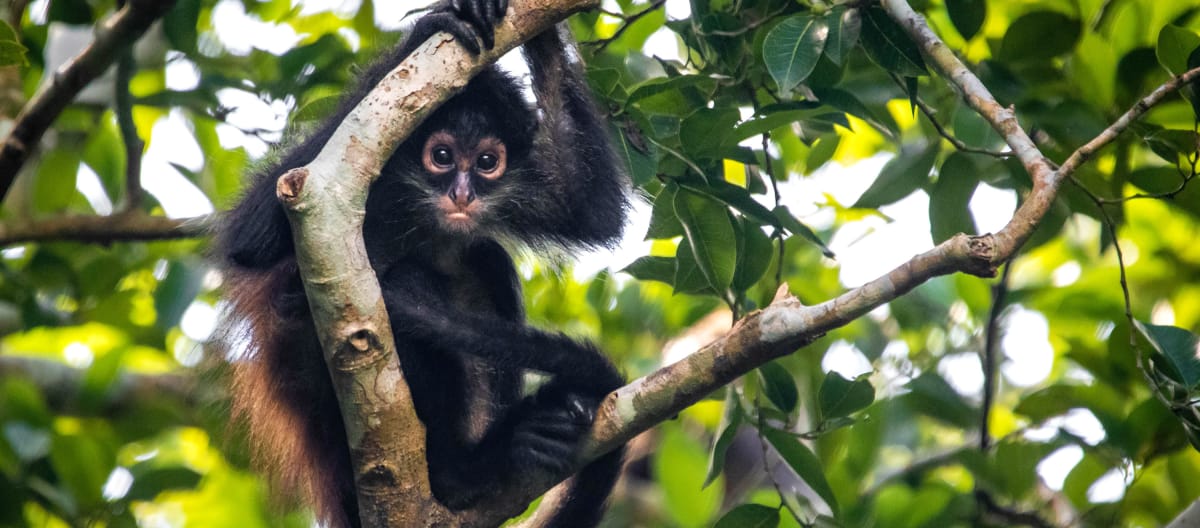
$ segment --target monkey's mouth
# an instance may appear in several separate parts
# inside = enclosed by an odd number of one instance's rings
[[[446,218],[451,221],[457,222],[470,221],[470,215],[465,212],[459,211],[453,212],[447,212]]]

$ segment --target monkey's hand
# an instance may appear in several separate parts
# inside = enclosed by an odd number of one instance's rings
[[[442,31],[450,34],[469,52],[476,55],[481,52],[480,41],[485,49],[492,49],[494,42],[494,27],[503,17],[508,7],[508,0],[443,0],[434,6],[429,13],[418,20],[409,37],[415,43],[424,41],[437,32]]]
[[[534,471],[544,471],[554,475],[564,475],[574,464],[580,440],[590,429],[600,402],[596,399],[563,388],[551,383],[523,403],[521,414],[514,427],[511,447],[514,465],[517,472]]]

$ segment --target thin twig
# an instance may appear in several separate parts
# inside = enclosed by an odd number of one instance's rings
[[[0,200],[7,194],[18,172],[27,160],[42,136],[62,111],[84,87],[100,76],[116,59],[121,50],[129,48],[153,23],[172,7],[174,0],[133,0],[115,14],[97,26],[95,39],[88,47],[53,74],[49,82],[43,83],[16,119],[12,129],[0,147]]]
[[[1151,374],[1150,368],[1145,360],[1144,353],[1138,345],[1136,337],[1137,329],[1131,307],[1131,293],[1129,289],[1124,257],[1117,234],[1117,225],[1105,208],[1102,200],[1073,176],[1068,180],[1084,193],[1096,206],[1101,216],[1101,220],[1108,229],[1118,262],[1119,272],[1119,281],[1123,297],[1124,316],[1129,327],[1129,344],[1136,356],[1136,362],[1146,381],[1153,390],[1154,395],[1169,409],[1173,409],[1174,405],[1158,389],[1158,384]]]
[[[940,136],[950,142],[957,150],[970,153],[974,153],[986,155],[998,158],[1007,158],[1012,156],[1013,152],[1003,152],[974,147],[968,145],[960,139],[951,134],[935,117],[936,110],[929,106],[920,96],[912,98],[916,103],[917,107],[921,112],[928,119]],[[902,90],[906,89],[902,81],[893,73],[888,73],[892,79]]]
[[[988,451],[992,444],[989,422],[996,391],[997,359],[997,350],[1000,332],[999,319],[1005,305],[1005,300],[1008,290],[1008,281],[1012,265],[1011,261],[1006,263],[999,279],[993,287],[993,298],[988,320],[982,360],[982,367],[984,379],[980,427],[980,450],[984,452]]]
[[[172,219],[160,216],[151,216],[141,212],[131,211],[105,216],[88,215],[55,217],[43,220],[12,222],[0,224],[0,248],[21,243],[44,241],[72,241],[98,243],[107,243],[123,241],[138,241],[192,238],[206,235],[215,217],[210,215],[186,219]]]
[[[1055,528],[1053,524],[1043,519],[1034,512],[1017,510],[998,504],[990,494],[982,490],[977,489],[975,493],[976,499],[984,508],[988,512],[999,517],[1009,525],[1020,526],[1030,526],[1036,528]]]
[[[591,41],[582,44],[595,47],[594,52],[599,52],[603,50],[610,44],[617,39],[633,24],[650,13],[660,8],[664,5],[666,0],[654,0],[646,9],[630,15],[615,15],[607,12],[604,13],[624,20],[624,23],[608,38]]]
[[[126,159],[125,202],[122,210],[133,211],[140,207],[142,200],[142,189],[140,181],[141,161],[144,144],[138,136],[132,113],[133,105],[129,85],[135,70],[135,64],[131,46],[121,52],[117,65],[115,80],[115,92],[114,111],[124,146]],[[126,2],[118,2],[123,6]]]
[[[780,8],[762,18],[750,22],[736,30],[723,30],[701,31],[697,29],[697,34],[705,36],[713,36],[732,37],[739,36],[755,29],[765,23],[775,19],[775,17],[781,14],[790,7],[790,2],[785,2]]]
[[[1189,70],[1171,79],[1134,104],[1130,109],[1089,142],[1075,150],[1059,167],[1058,172],[1063,176],[1072,174],[1078,167],[1088,160],[1099,150],[1113,141],[1147,111],[1186,84],[1191,82],[1200,76],[1200,66]]]

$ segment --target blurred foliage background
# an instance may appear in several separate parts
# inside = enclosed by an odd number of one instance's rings
[[[938,278],[803,349],[757,370],[634,441],[629,474],[615,495],[606,526],[1156,526],[1168,523],[1200,495],[1200,422],[1193,403],[1200,380],[1196,332],[1200,327],[1200,191],[1196,184],[1198,91],[1187,86],[1169,97],[1074,175],[1037,234],[996,280],[957,275]],[[301,128],[325,115],[365,62],[399,37],[400,17],[421,5],[377,6],[370,0],[314,5],[282,0],[180,0],[134,50],[132,123],[143,142],[142,191],[129,186],[111,74],[92,85],[59,116],[7,195],[0,214],[0,526],[308,526],[305,512],[271,505],[228,424],[219,381],[207,366],[226,360],[225,352],[206,348],[221,309],[221,277],[205,259],[205,238],[163,234],[168,240],[141,243],[116,230],[99,243],[7,239],[4,226],[33,225],[72,215],[202,216],[233,203],[247,173],[281,137],[285,122]],[[635,182],[641,205],[627,246],[606,271],[522,258],[528,312],[536,324],[597,340],[632,379],[696,349],[749,311],[767,304],[782,283],[807,304],[825,301],[956,234],[997,231],[1031,186],[1030,178],[979,116],[927,68],[912,42],[870,1],[792,0],[605,0],[602,10],[571,18],[592,85]],[[1200,63],[1200,0],[912,0],[938,34],[1018,116],[1048,157],[1059,163],[1156,86]],[[0,6],[0,131],[7,131],[34,90],[118,7],[113,0],[41,0]]]

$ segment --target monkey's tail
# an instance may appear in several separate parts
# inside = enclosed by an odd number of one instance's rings
[[[606,508],[608,498],[620,475],[624,459],[625,447],[623,446],[597,459],[583,468],[572,478],[566,497],[547,522],[546,528],[570,528],[593,527],[598,524]]]

